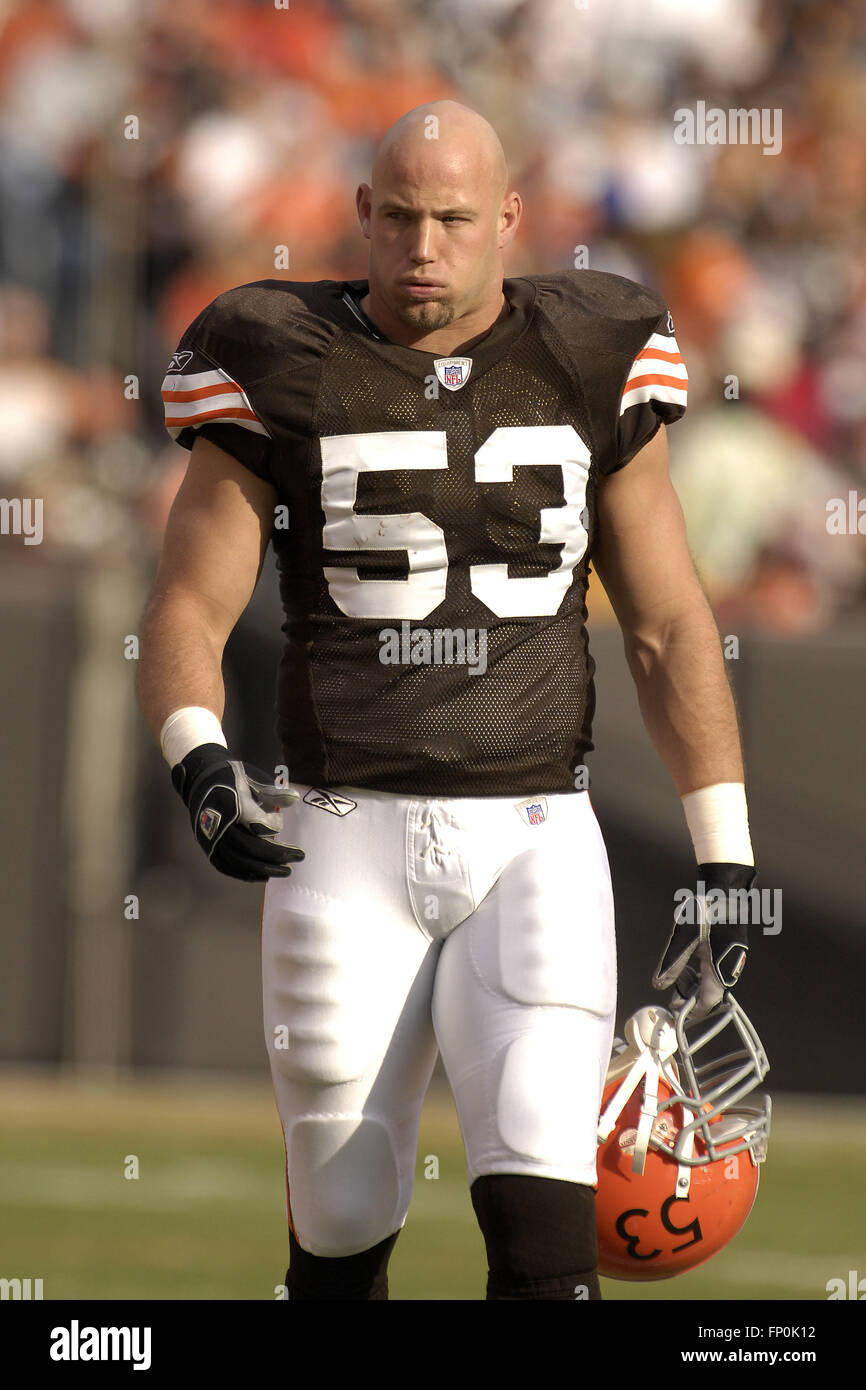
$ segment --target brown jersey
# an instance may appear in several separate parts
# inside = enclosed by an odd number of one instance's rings
[[[497,796],[572,791],[591,745],[594,664],[588,652],[585,599],[596,524],[597,479],[624,466],[653,435],[685,411],[687,379],[667,307],[656,293],[617,275],[585,270],[504,280],[510,312],[462,354],[442,355],[389,342],[359,308],[368,283],[261,281],[223,293],[197,317],[182,338],[163,385],[168,430],[187,449],[201,433],[266,481],[277,493],[273,534],[285,621],[277,694],[277,730],[292,781],[323,787],[366,787],[425,796]]]

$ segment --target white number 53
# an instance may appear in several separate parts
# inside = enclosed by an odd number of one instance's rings
[[[322,437],[322,503],[325,519],[323,542],[325,550],[404,550],[408,557],[408,578],[360,580],[357,568],[325,567],[324,572],[333,600],[347,617],[420,621],[445,599],[449,558],[442,528],[420,512],[368,516],[354,511],[360,473],[404,469],[443,469],[448,467],[446,433],[441,431],[388,431]],[[539,511],[540,543],[563,544],[559,565],[542,577],[509,578],[507,563],[478,564],[470,566],[471,592],[500,618],[555,615],[572,581],[573,570],[586,551],[588,537],[582,521],[591,454],[572,425],[497,428],[475,454],[475,481],[484,484],[512,481],[514,467],[561,466],[564,505]]]

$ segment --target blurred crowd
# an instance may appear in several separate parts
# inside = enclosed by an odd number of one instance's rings
[[[405,109],[452,95],[481,111],[499,130],[527,213],[507,274],[545,273],[572,267],[586,246],[589,264],[657,288],[670,305],[690,377],[690,412],[670,432],[672,466],[700,572],[722,621],[782,634],[808,633],[866,605],[865,538],[827,530],[827,501],[866,493],[866,9],[853,0],[317,0],[0,0],[0,495],[44,498],[46,553],[63,564],[98,551],[153,553],[187,457],[162,431],[159,388],[168,359],[188,322],[220,291],[254,279],[363,278],[367,248],[356,223],[353,191],[367,177],[377,138]],[[675,113],[703,101],[710,107],[781,110],[782,150],[766,155],[759,144],[680,144],[674,139]],[[289,268],[274,268],[280,246]]]

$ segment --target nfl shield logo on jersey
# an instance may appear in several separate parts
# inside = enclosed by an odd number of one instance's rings
[[[438,379],[448,390],[458,390],[465,384],[469,377],[473,359],[458,357],[454,358],[434,359],[434,366]]]

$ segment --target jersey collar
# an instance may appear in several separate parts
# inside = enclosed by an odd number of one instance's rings
[[[421,381],[433,375],[433,361],[443,357],[469,356],[472,360],[472,377],[477,380],[481,373],[500,359],[506,351],[526,329],[536,299],[536,287],[527,278],[503,280],[503,292],[510,307],[510,313],[493,324],[484,336],[467,349],[460,344],[450,353],[411,348],[392,343],[370,319],[360,306],[360,302],[368,293],[370,283],[366,280],[336,282],[337,299],[335,307],[341,319],[356,330],[365,334],[376,343],[376,352]]]

